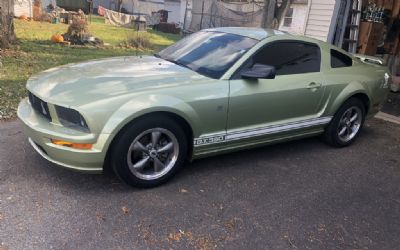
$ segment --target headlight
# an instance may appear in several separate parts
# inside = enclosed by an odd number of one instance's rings
[[[79,112],[75,110],[59,106],[55,106],[56,111],[57,113],[58,119],[63,126],[89,133],[90,131],[86,122],[82,115]]]

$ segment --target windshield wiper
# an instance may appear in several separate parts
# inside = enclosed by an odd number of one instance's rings
[[[161,58],[161,57],[158,53],[154,53],[153,56],[157,58]]]

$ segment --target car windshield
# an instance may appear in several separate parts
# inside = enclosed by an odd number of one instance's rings
[[[217,32],[200,31],[189,36],[183,39],[171,46],[163,50],[159,53],[156,56],[181,66],[186,67],[200,74],[216,79],[220,78],[240,57],[259,41],[239,35]]]

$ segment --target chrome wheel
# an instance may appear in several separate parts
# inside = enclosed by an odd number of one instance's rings
[[[353,106],[346,110],[343,114],[340,120],[337,132],[338,134],[339,139],[343,142],[348,142],[352,140],[357,134],[360,130],[363,118],[363,114],[360,108],[355,106]]]
[[[152,180],[160,178],[169,172],[174,166],[178,158],[179,152],[179,144],[177,139],[173,133],[168,130],[161,128],[154,128],[145,131],[138,135],[130,145],[127,156],[127,161],[130,172],[138,178],[145,180]]]

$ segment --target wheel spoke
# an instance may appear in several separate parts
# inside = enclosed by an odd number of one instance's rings
[[[152,144],[154,148],[157,144],[161,135],[161,132],[155,131],[153,132],[152,133]]]
[[[171,152],[173,150],[174,146],[172,142],[169,143],[161,148],[156,152],[160,153],[164,153]]]
[[[343,136],[347,130],[347,127],[345,126],[343,127],[342,128],[339,133],[339,136]]]
[[[347,136],[350,136],[351,135],[353,131],[351,127],[348,127],[346,128],[347,132]]]
[[[358,113],[356,111],[355,114],[350,118],[350,122],[352,122],[352,123],[356,121],[358,117]]]
[[[352,109],[351,109],[346,112],[346,116],[350,121],[352,113]]]
[[[142,170],[147,164],[150,159],[150,157],[146,156],[148,157],[145,157],[141,160],[137,162],[137,163],[133,165],[133,169],[134,168],[137,170]]]
[[[163,169],[164,169],[165,165],[157,158],[154,158],[153,164],[154,168],[154,171],[159,172]]]
[[[144,153],[148,153],[148,149],[140,142],[138,141],[134,144],[133,149],[135,151],[139,151]]]

